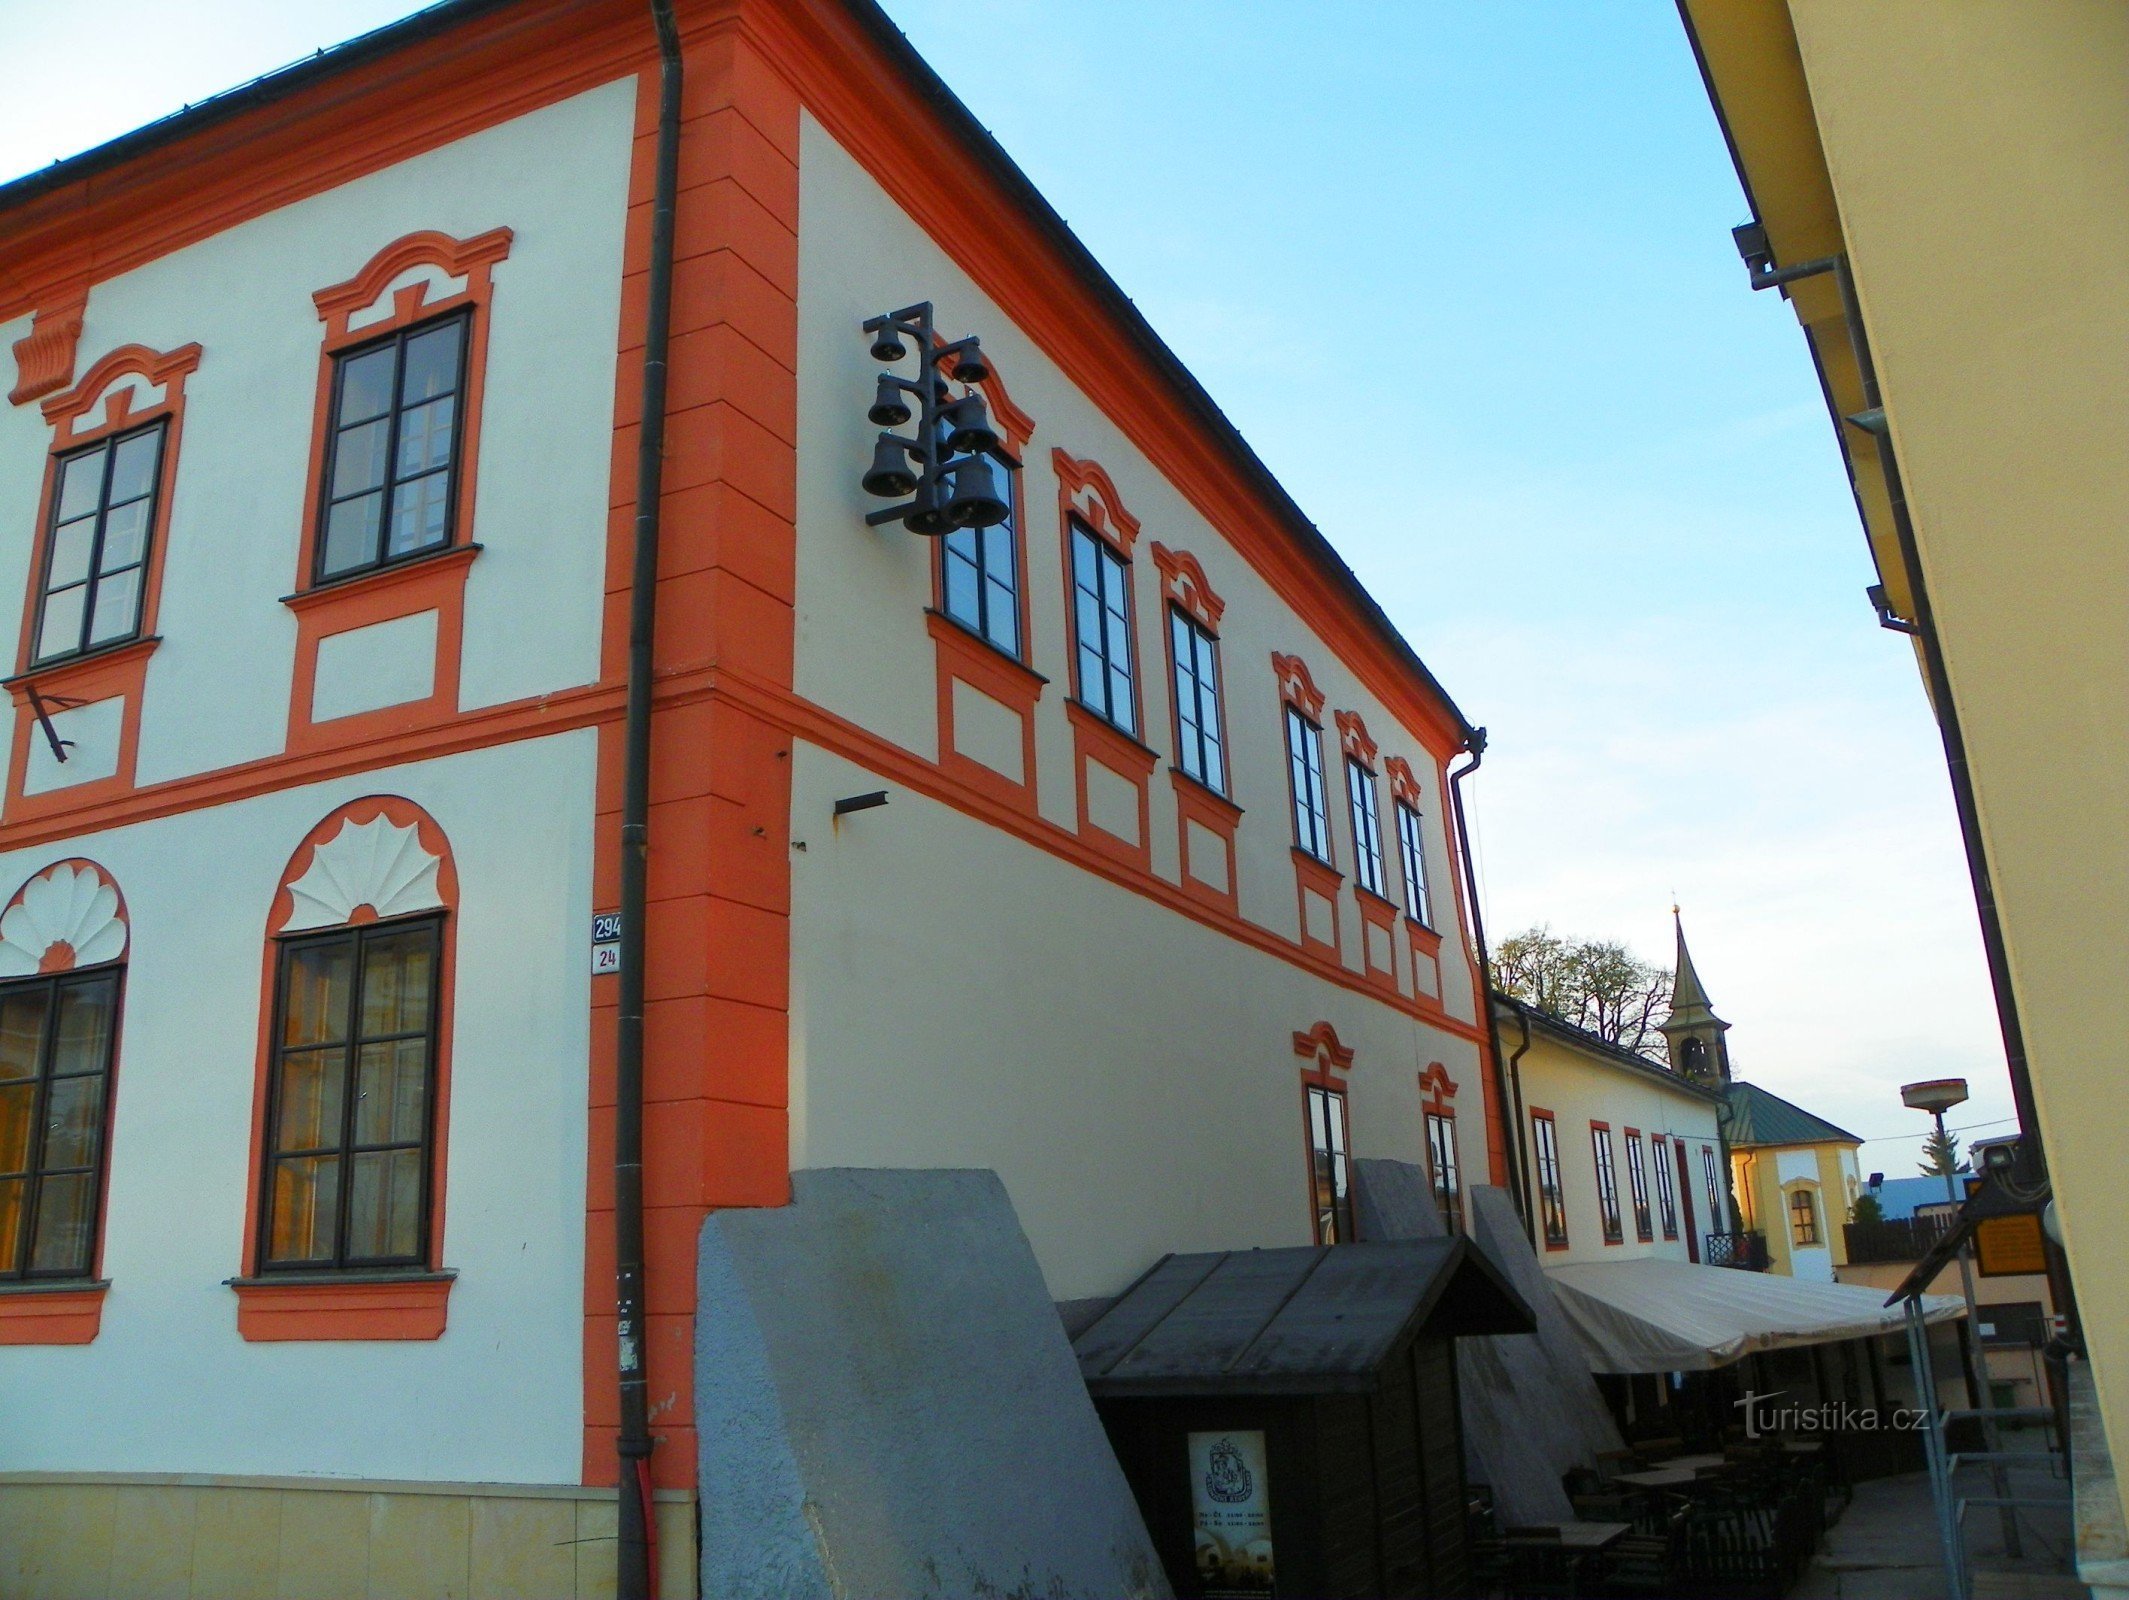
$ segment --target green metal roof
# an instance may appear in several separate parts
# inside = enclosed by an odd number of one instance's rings
[[[1729,1143],[1734,1148],[1799,1145],[1826,1142],[1860,1144],[1862,1139],[1755,1084],[1737,1079],[1724,1086],[1723,1093],[1728,1109],[1726,1128]]]

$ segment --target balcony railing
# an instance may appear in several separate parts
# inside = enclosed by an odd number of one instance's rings
[[[1920,1259],[1953,1227],[1954,1219],[1951,1214],[1926,1214],[1903,1219],[1846,1223],[1844,1229],[1848,1262],[1857,1265],[1912,1262]]]
[[[1709,1265],[1755,1271],[1766,1271],[1770,1263],[1765,1235],[1757,1231],[1738,1232],[1712,1233],[1705,1236],[1704,1262]]]

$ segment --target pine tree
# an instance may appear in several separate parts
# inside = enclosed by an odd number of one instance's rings
[[[1958,1137],[1947,1131],[1941,1132],[1934,1129],[1926,1136],[1923,1148],[1923,1161],[1919,1170],[1926,1176],[1954,1175],[1964,1170]]]

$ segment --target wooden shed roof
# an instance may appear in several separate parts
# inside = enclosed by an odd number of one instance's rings
[[[1536,1326],[1530,1309],[1492,1263],[1463,1237],[1167,1256],[1076,1337],[1073,1345],[1090,1391],[1098,1397],[1201,1394],[1298,1394],[1372,1389],[1382,1369],[1416,1336],[1529,1332]]]

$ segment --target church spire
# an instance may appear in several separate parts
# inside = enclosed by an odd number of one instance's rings
[[[1697,1080],[1728,1082],[1731,1077],[1725,1037],[1730,1025],[1715,1014],[1688,950],[1678,906],[1674,905],[1675,951],[1674,980],[1669,1016],[1659,1029],[1665,1036],[1673,1070]]]

